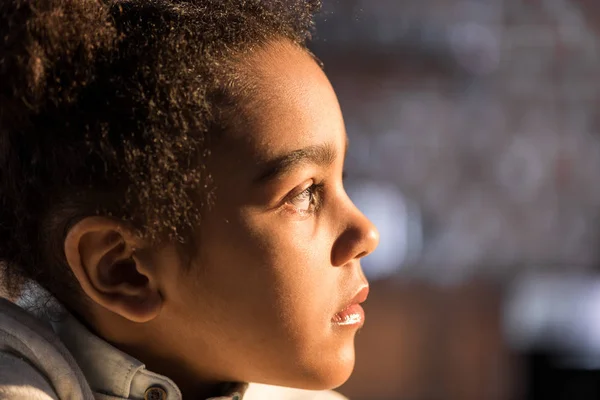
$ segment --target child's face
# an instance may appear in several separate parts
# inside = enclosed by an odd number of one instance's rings
[[[148,323],[144,336],[133,341],[141,353],[151,346],[158,363],[149,362],[149,367],[166,374],[185,374],[193,383],[198,379],[217,381],[246,381],[318,389],[337,387],[349,377],[354,365],[354,336],[362,324],[361,320],[348,324],[335,323],[336,315],[350,304],[367,283],[360,266],[360,258],[373,251],[378,243],[378,232],[346,195],[342,180],[347,139],[342,116],[335,94],[327,78],[311,56],[291,44],[279,43],[258,51],[247,60],[246,72],[259,82],[257,102],[247,107],[245,129],[220,139],[213,148],[208,167],[216,187],[214,205],[203,218],[198,234],[197,254],[189,269],[174,255],[153,262],[150,285],[161,292],[162,307],[158,316]],[[115,342],[133,329],[115,334],[110,322],[97,329]]]
[[[360,258],[374,250],[378,243],[378,232],[346,195],[342,180],[347,139],[343,119],[334,91],[321,69],[308,54],[290,45],[277,44],[261,51],[250,59],[250,72],[260,81],[261,107],[249,107],[249,129],[226,138],[213,150],[210,168],[216,188],[216,204],[203,221],[198,244],[200,251],[191,273],[182,272],[173,280],[170,311],[181,324],[177,329],[183,355],[197,361],[200,368],[207,361],[215,374],[223,374],[226,378],[275,384],[322,388],[340,386],[349,376],[354,366],[354,337],[361,323],[343,326],[331,322],[334,315],[348,305],[366,283],[360,264]],[[312,196],[306,191],[313,185],[322,186]]]

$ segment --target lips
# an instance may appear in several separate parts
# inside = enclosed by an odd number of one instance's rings
[[[366,301],[367,298],[369,293],[369,286],[363,286],[352,300],[351,304],[349,305],[356,304],[360,304]]]
[[[353,298],[347,306],[333,316],[332,321],[335,325],[344,326],[357,326],[363,324],[365,318],[364,311],[360,304],[366,300],[368,296],[369,290],[369,286],[363,286]]]

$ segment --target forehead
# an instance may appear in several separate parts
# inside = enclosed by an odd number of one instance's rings
[[[252,153],[256,156],[268,158],[289,151],[312,145],[328,143],[337,147],[345,145],[346,135],[342,116],[336,95],[329,81],[322,70],[310,54],[291,43],[285,42],[275,42],[257,51],[247,58],[244,63],[244,73],[256,83],[256,89],[245,111],[249,125],[247,130],[243,129],[234,134],[234,139],[241,139]]]

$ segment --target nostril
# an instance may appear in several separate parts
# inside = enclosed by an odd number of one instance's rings
[[[364,257],[369,254],[368,253],[367,251],[366,251],[364,251],[362,252],[356,256],[356,258],[360,258],[359,259]]]

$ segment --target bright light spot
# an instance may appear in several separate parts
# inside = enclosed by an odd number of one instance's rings
[[[362,261],[363,270],[369,279],[380,279],[397,273],[406,262],[412,260],[421,250],[421,226],[419,217],[414,207],[409,206],[399,190],[393,185],[361,181],[350,183],[346,185],[348,193],[355,204],[375,225],[380,233],[380,243],[377,249]]]

